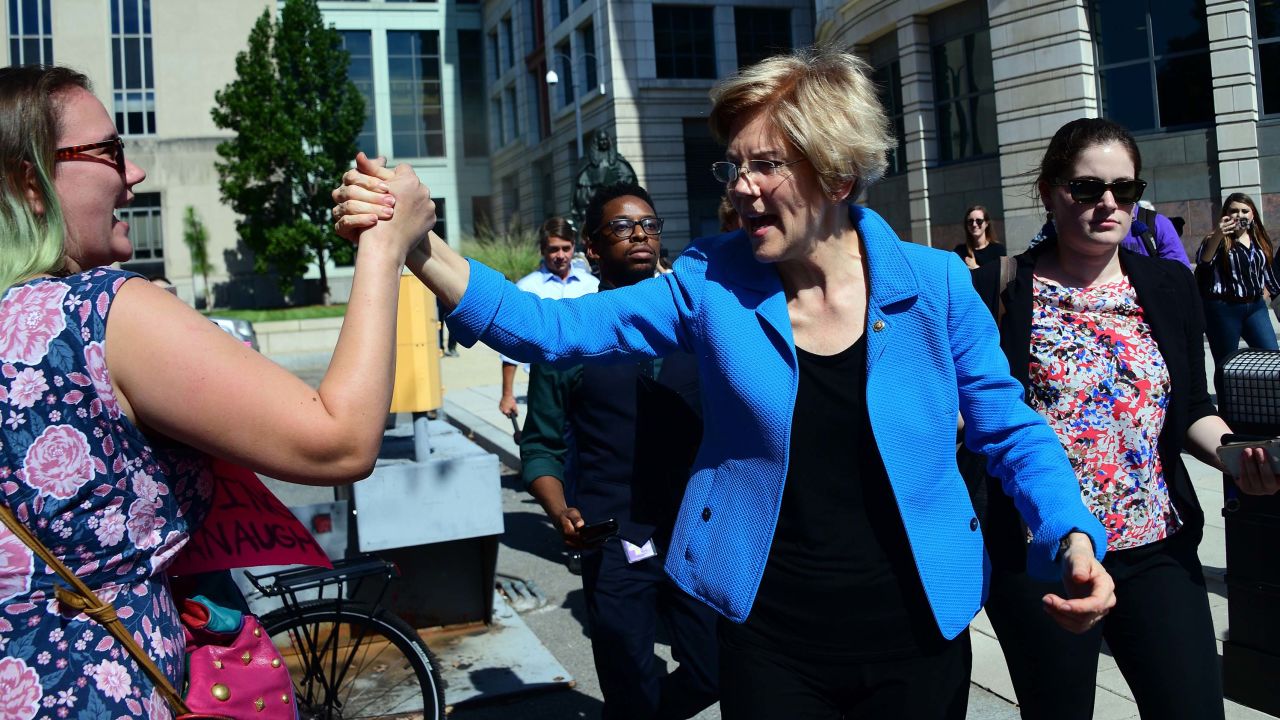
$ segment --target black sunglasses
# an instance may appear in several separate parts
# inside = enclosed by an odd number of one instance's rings
[[[1056,184],[1060,186],[1066,186],[1073,200],[1078,203],[1098,203],[1107,190],[1111,191],[1117,203],[1126,205],[1136,203],[1141,197],[1147,186],[1147,182],[1139,179],[1121,180],[1110,182],[1105,182],[1096,178],[1078,178]]]

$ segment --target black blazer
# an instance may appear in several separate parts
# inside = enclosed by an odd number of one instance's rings
[[[1196,421],[1216,412],[1208,394],[1204,368],[1204,317],[1196,283],[1188,267],[1174,261],[1144,256],[1121,248],[1120,261],[1130,281],[1159,350],[1168,367],[1171,383],[1171,397],[1158,446],[1169,492],[1190,539],[1198,543],[1203,531],[1204,516],[1181,455],[1188,428]],[[1023,385],[1025,398],[1030,396],[1028,384],[1034,267],[1039,256],[1057,246],[1055,240],[1049,240],[1015,257],[1016,273],[1006,289],[1000,291],[998,262],[974,271],[974,285],[995,314],[1000,306],[1005,311],[1000,325],[1002,347],[1009,361],[1011,375]],[[994,486],[988,487],[988,527],[994,542],[987,544],[994,564],[1006,567],[1019,563],[1023,544],[1020,522],[1011,501]]]

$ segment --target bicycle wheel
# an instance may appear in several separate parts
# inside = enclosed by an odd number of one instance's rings
[[[301,720],[332,720],[397,717],[409,719],[442,720],[445,714],[443,684],[436,658],[409,625],[391,613],[359,603],[318,600],[301,603],[295,613],[284,607],[261,617],[262,625],[281,652],[292,675]]]

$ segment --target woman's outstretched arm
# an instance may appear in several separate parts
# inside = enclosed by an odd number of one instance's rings
[[[435,218],[429,194],[407,165],[388,177],[387,184],[395,194],[402,214],[362,234],[347,313],[330,365],[318,389],[312,389],[295,376],[232,339],[199,314],[163,290],[134,279],[122,285],[107,320],[106,361],[122,410],[147,434],[157,433],[280,479],[307,484],[337,484],[356,480],[370,473],[379,449],[394,378],[395,333],[399,278],[406,253],[428,231]]]

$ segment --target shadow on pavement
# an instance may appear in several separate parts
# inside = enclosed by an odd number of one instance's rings
[[[456,720],[509,720],[515,716],[523,720],[556,720],[580,718],[599,718],[603,702],[570,688],[549,690],[513,697],[506,701],[497,701],[489,703],[471,703],[456,707],[450,718]]]

